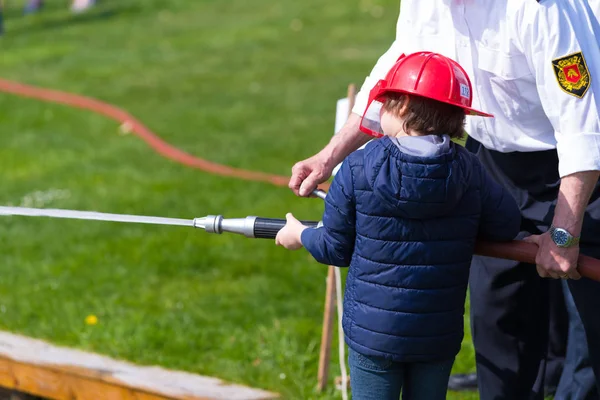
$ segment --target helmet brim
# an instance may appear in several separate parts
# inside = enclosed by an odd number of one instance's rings
[[[375,99],[380,100],[385,97],[386,93],[396,93],[405,94],[409,95],[422,97],[454,106],[463,109],[467,115],[474,116],[489,117],[493,118],[494,115],[477,110],[473,108],[451,102],[446,100],[433,97],[427,97],[415,91],[407,90],[389,89],[380,92]]]
[[[468,115],[475,116],[487,117],[494,118],[494,115],[477,110],[473,109],[474,108],[460,107],[464,109],[466,114]]]

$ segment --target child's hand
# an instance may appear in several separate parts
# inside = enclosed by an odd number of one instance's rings
[[[289,212],[286,216],[287,223],[278,233],[275,240],[276,241],[276,245],[280,245],[284,247],[289,250],[296,250],[302,248],[301,237],[302,231],[308,227],[303,225]]]

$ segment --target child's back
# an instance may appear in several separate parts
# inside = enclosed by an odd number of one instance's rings
[[[519,212],[513,199],[485,174],[476,158],[461,147],[447,141],[438,145],[436,153],[425,157],[412,155],[402,151],[392,138],[385,137],[354,153],[345,160],[328,194],[323,222],[325,229],[307,229],[302,236],[303,244],[319,262],[341,266],[350,265],[345,296],[344,329],[348,345],[362,354],[382,357],[401,362],[430,361],[454,357],[458,353],[463,335],[464,306],[470,266],[476,238],[481,237],[498,240],[511,240],[519,231]],[[406,138],[414,142],[425,138]]]

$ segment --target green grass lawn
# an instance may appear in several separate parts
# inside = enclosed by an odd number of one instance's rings
[[[393,39],[398,0],[200,0],[104,0],[90,13],[73,17],[67,10],[68,1],[50,1],[42,14],[22,17],[20,1],[7,1],[5,35],[0,40],[0,77],[92,96],[127,109],[167,141],[197,156],[238,167],[288,175],[292,164],[322,148],[332,134],[336,99],[345,95],[348,82],[359,83]],[[331,399],[340,397],[333,389],[319,396],[315,390],[326,268],[315,263],[306,252],[286,252],[269,241],[253,241],[237,236],[212,236],[185,228],[37,219],[3,218],[0,227],[0,328],[136,362],[186,370],[276,391],[286,399]],[[299,218],[318,219],[323,209],[320,200],[300,199],[284,188],[214,176],[164,160],[134,136],[120,134],[117,123],[87,112],[0,94],[1,204],[23,205],[191,218],[216,213],[232,216],[258,215],[279,218],[292,209]],[[472,347],[468,334],[454,370],[464,372],[474,369]],[[85,325],[87,315],[97,315],[98,325]],[[476,395],[451,394],[451,399],[477,399]],[[339,371],[333,354],[332,376]]]

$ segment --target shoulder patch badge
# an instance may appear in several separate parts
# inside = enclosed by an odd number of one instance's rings
[[[556,59],[552,60],[553,69],[559,85],[563,91],[579,98],[583,97],[587,91],[590,85],[591,77],[584,58],[582,52],[579,52]]]

